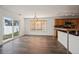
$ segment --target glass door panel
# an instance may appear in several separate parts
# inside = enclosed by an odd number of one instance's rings
[[[5,40],[11,38],[12,38],[12,19],[9,17],[4,17],[4,31],[3,40]]]
[[[19,21],[18,20],[14,20],[13,23],[14,35],[13,33],[14,37],[19,35]]]

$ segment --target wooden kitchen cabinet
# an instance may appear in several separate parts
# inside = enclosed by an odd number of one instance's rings
[[[55,21],[55,25],[58,26],[59,24],[59,26],[64,24],[64,19],[56,19]]]
[[[79,18],[64,18],[66,19],[62,18],[64,19],[55,19],[55,26],[62,26],[60,25],[64,26],[65,22],[70,22],[76,25],[79,24]]]

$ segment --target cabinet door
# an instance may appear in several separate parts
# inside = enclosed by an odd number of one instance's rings
[[[79,36],[76,36],[70,35],[69,42],[69,49],[71,52],[72,53],[78,54],[77,53],[79,54]]]
[[[64,19],[56,19],[55,21],[55,25],[64,25]]]
[[[59,20],[59,25],[64,25],[64,20],[62,19]]]
[[[67,47],[67,33],[66,33],[59,31],[58,32],[58,40],[66,49]]]

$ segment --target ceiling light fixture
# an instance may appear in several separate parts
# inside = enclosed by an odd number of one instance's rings
[[[33,20],[38,20],[38,18],[36,14],[36,13],[35,11]]]

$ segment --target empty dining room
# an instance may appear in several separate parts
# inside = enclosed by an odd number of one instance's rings
[[[79,45],[78,47],[79,43],[79,5],[0,5],[0,54],[79,54]]]

